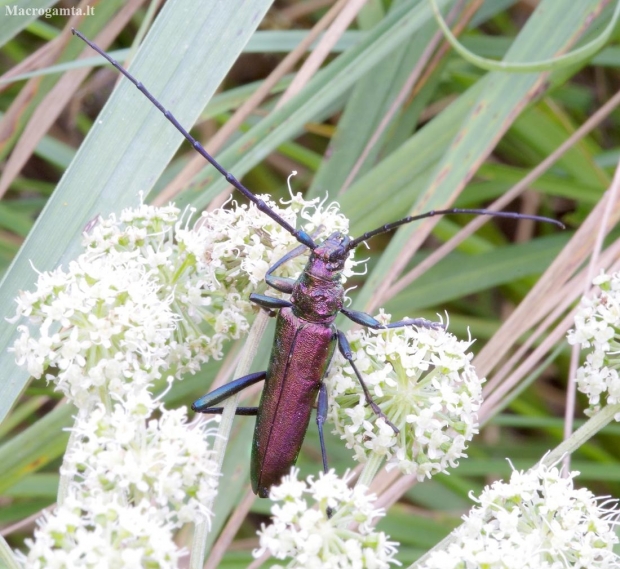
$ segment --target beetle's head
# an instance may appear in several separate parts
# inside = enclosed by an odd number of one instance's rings
[[[344,268],[345,262],[349,255],[349,251],[348,247],[350,240],[348,236],[338,232],[334,232],[321,243],[312,251],[308,268],[308,272],[314,276],[328,280],[336,280],[340,278],[340,274]]]

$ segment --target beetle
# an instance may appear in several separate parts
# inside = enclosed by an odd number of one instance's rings
[[[296,461],[316,402],[316,415],[324,472],[328,470],[323,431],[328,406],[327,391],[323,381],[337,347],[354,371],[368,404],[378,418],[384,421],[398,434],[397,429],[374,401],[357,368],[346,336],[333,325],[337,315],[342,314],[357,324],[374,329],[390,329],[407,326],[414,326],[435,329],[443,328],[443,324],[420,318],[408,318],[385,325],[369,314],[344,308],[344,290],[341,283],[342,271],[351,251],[371,238],[417,220],[444,214],[472,214],[550,222],[562,228],[563,224],[550,218],[509,212],[455,208],[431,211],[383,225],[354,239],[340,232],[334,232],[318,244],[310,234],[293,227],[219,164],[204,148],[150,92],[115,60],[73,28],[73,33],[103,57],[142,92],[209,163],[214,166],[227,181],[258,208],[293,236],[301,244],[269,268],[266,274],[267,285],[290,296],[288,300],[252,293],[249,299],[271,315],[277,315],[275,336],[268,369],[238,378],[198,399],[191,407],[196,412],[213,414],[222,412],[222,407],[214,407],[227,398],[260,381],[265,381],[259,407],[238,407],[235,414],[256,416],[251,461],[251,479],[253,491],[261,497],[267,497],[272,486],[278,483]],[[307,248],[310,252],[309,259],[300,276],[295,280],[274,275],[275,269]]]

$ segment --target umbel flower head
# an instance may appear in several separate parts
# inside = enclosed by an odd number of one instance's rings
[[[212,458],[212,452],[204,440],[208,422],[197,423],[192,428],[187,424],[187,408],[169,410],[160,405],[143,397],[127,403],[116,403],[110,414],[101,404],[90,412],[80,414],[72,430],[76,436],[74,444],[67,450],[60,473],[80,483],[84,493],[97,494],[112,491],[126,495],[126,502],[138,503],[143,499],[149,500],[151,504],[168,513],[166,518],[178,524],[210,520],[211,512],[205,511],[203,505],[214,498],[218,482],[217,467]]]
[[[290,475],[283,478],[280,485],[272,487],[269,497],[277,503],[272,507],[272,524],[268,526],[263,525],[259,533],[261,547],[252,553],[259,558],[266,550],[277,559],[292,559],[285,567],[289,569],[363,569],[367,568],[384,569],[397,562],[393,557],[396,552],[396,543],[390,541],[386,534],[374,530],[374,520],[385,515],[384,510],[372,507],[377,496],[366,494],[367,489],[362,484],[351,489],[347,484],[351,477],[348,473],[341,480],[332,470],[325,474],[321,473],[316,480],[311,475],[306,482],[297,479],[300,470],[293,468]],[[283,567],[278,564],[271,567]],[[333,512],[329,518],[328,511]]]
[[[140,568],[177,569],[181,558],[186,552],[178,547],[174,540],[175,525],[166,519],[161,510],[145,499],[136,504],[129,504],[116,493],[84,494],[79,486],[73,486],[62,505],[52,514],[46,512],[38,522],[34,540],[25,540],[30,549],[27,555],[21,557],[22,566],[26,569],[70,568],[75,569],[122,568]]]
[[[206,422],[188,429],[186,409],[168,410],[145,397],[121,405],[117,403],[110,415],[102,405],[79,416],[73,428],[75,438],[65,457],[61,473],[72,478],[67,498],[51,513],[46,513],[39,521],[33,540],[25,540],[30,549],[21,559],[23,567],[30,569],[57,567],[96,569],[103,567],[138,567],[177,568],[180,557],[186,553],[176,545],[173,535],[186,522],[209,522],[213,514],[202,505],[215,496],[217,485],[216,466],[205,440]],[[161,413],[158,419],[150,418],[154,411]]]
[[[86,252],[70,263],[68,268],[40,274],[35,292],[21,292],[15,320],[25,316],[36,329],[32,330],[26,325],[19,325],[20,335],[13,347],[18,363],[25,365],[33,377],[44,376],[81,408],[95,405],[104,393],[114,393],[119,398],[148,386],[168,371],[178,377],[187,372],[196,372],[208,358],[221,358],[223,341],[240,337],[249,328],[248,319],[256,309],[247,299],[273,263],[298,244],[291,235],[253,206],[240,206],[204,214],[194,228],[187,227],[188,217],[173,205],[157,208],[144,205],[98,222],[84,238]],[[264,197],[268,204],[293,225],[300,216],[308,231],[323,232],[322,226],[347,231],[347,221],[333,205],[323,209],[317,201],[307,202],[298,196],[291,197],[290,208],[281,209]],[[282,276],[296,276],[302,268],[306,258],[298,256],[281,266]],[[349,261],[345,274],[352,272],[353,261]]]
[[[603,272],[592,283],[600,288],[600,294],[590,298],[584,296],[575,315],[575,328],[568,333],[569,344],[581,344],[582,349],[588,349],[585,363],[577,371],[577,381],[578,389],[589,397],[589,408],[584,412],[590,416],[599,411],[604,401],[608,404],[620,403],[620,378],[618,371],[620,364],[620,273],[608,275]],[[614,418],[620,421],[620,413]]]
[[[419,569],[617,569],[620,565],[619,557],[613,553],[612,548],[618,541],[614,528],[618,515],[618,510],[609,507],[609,502],[595,497],[589,490],[575,488],[572,480],[579,474],[576,471],[564,478],[557,468],[540,465],[526,472],[513,470],[509,483],[498,481],[486,487],[478,499],[473,498],[479,505],[471,510],[460,527],[453,534],[454,539],[444,551],[433,551]]]
[[[481,381],[470,362],[472,354],[467,352],[472,342],[460,341],[453,335],[444,330],[419,329],[411,326],[387,330],[361,330],[346,334],[355,357],[355,362],[374,400],[389,419],[400,431],[398,436],[383,419],[377,419],[368,405],[352,368],[340,354],[336,353],[326,381],[330,390],[330,417],[338,434],[355,453],[355,458],[363,462],[373,453],[387,457],[387,468],[399,468],[403,473],[415,474],[419,481],[457,465],[457,459],[464,456],[467,444],[478,431],[477,412],[481,403]],[[381,314],[376,317],[385,324],[390,323],[389,315]]]

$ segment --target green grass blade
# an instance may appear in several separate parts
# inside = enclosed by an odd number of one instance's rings
[[[414,211],[419,212],[442,208],[453,201],[495,146],[498,140],[541,87],[544,79],[543,74],[511,74],[503,72],[491,72],[478,82],[479,96],[434,172],[428,188],[418,199]],[[515,40],[507,56],[510,60],[525,61],[550,57],[571,45],[578,30],[582,30],[585,22],[591,13],[605,4],[599,0],[584,1],[567,13],[564,6],[552,0],[544,0]],[[405,226],[396,233],[380,262],[368,279],[356,302],[357,308],[367,306],[371,297],[385,280],[385,276],[394,270],[399,271],[408,257],[401,255],[401,251],[413,251],[416,245],[409,241],[414,231],[416,243],[420,243],[426,234],[419,231],[419,226]]]
[[[268,116],[232,145],[218,157],[219,162],[239,178],[262,160],[280,144],[299,133],[307,122],[323,119],[335,110],[331,107],[359,79],[381,62],[406,41],[432,17],[428,6],[413,0],[408,0],[367,33],[362,42],[338,58],[316,75],[301,93],[279,109]],[[187,192],[179,196],[176,203],[184,205],[188,203],[198,208],[204,207],[213,197],[226,188],[227,182],[211,167],[207,167],[195,180],[208,187],[206,192]],[[441,5],[449,3],[444,0]]]

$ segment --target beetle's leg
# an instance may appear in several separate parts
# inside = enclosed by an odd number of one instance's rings
[[[318,429],[323,467],[324,474],[328,472],[328,466],[326,450],[324,439],[324,424],[327,418],[328,404],[328,398],[327,389],[324,383],[321,383],[318,396],[316,421]],[[327,517],[331,518],[333,514],[332,508],[327,508]]]
[[[192,409],[196,412],[214,414],[221,414],[222,408],[212,407],[244,389],[266,378],[266,371],[252,373],[232,381],[216,389],[200,398],[192,404]],[[236,410],[236,414],[241,415],[256,415],[255,408],[240,407]]]
[[[276,276],[272,274],[277,268],[289,261],[289,260],[305,253],[308,248],[304,245],[300,245],[295,248],[286,254],[269,268],[266,274],[265,279],[266,283],[273,288],[281,292],[292,294],[296,280],[291,278]],[[310,236],[314,240],[324,228],[321,224]]]
[[[293,279],[285,277],[276,276],[272,274],[277,268],[291,259],[304,253],[307,249],[307,247],[300,245],[286,254],[269,268],[265,276],[266,283],[273,288],[281,292],[291,294],[296,281]]]
[[[268,272],[265,277],[266,284],[279,291],[284,293],[291,294],[293,291],[294,286],[296,282],[295,280],[287,277],[283,277],[272,275]]]
[[[373,329],[389,329],[407,326],[412,326],[423,327],[429,329],[445,329],[444,323],[430,321],[423,318],[412,319],[408,318],[385,325],[370,315],[366,313],[358,311],[345,309],[344,308],[339,311],[356,323]]]
[[[280,299],[256,293],[252,293],[249,298],[250,301],[255,303],[266,311],[270,317],[276,316],[276,310],[282,308],[291,307],[292,303],[284,299]]]
[[[237,407],[235,411],[235,415],[240,416],[256,416],[258,413],[258,407]],[[201,410],[200,413],[209,414],[223,414],[223,407],[209,407]]]
[[[337,331],[338,339],[338,344],[339,350],[345,359],[348,361],[359,381],[368,404],[376,415],[381,418],[391,427],[395,434],[399,434],[399,429],[390,421],[380,408],[374,401],[360,373],[354,363],[350,346],[343,332],[339,330]]]
[[[319,436],[324,473],[328,473],[328,465],[324,437],[324,424],[327,418],[328,404],[328,396],[326,387],[324,383],[321,383],[318,396],[316,420]]]

